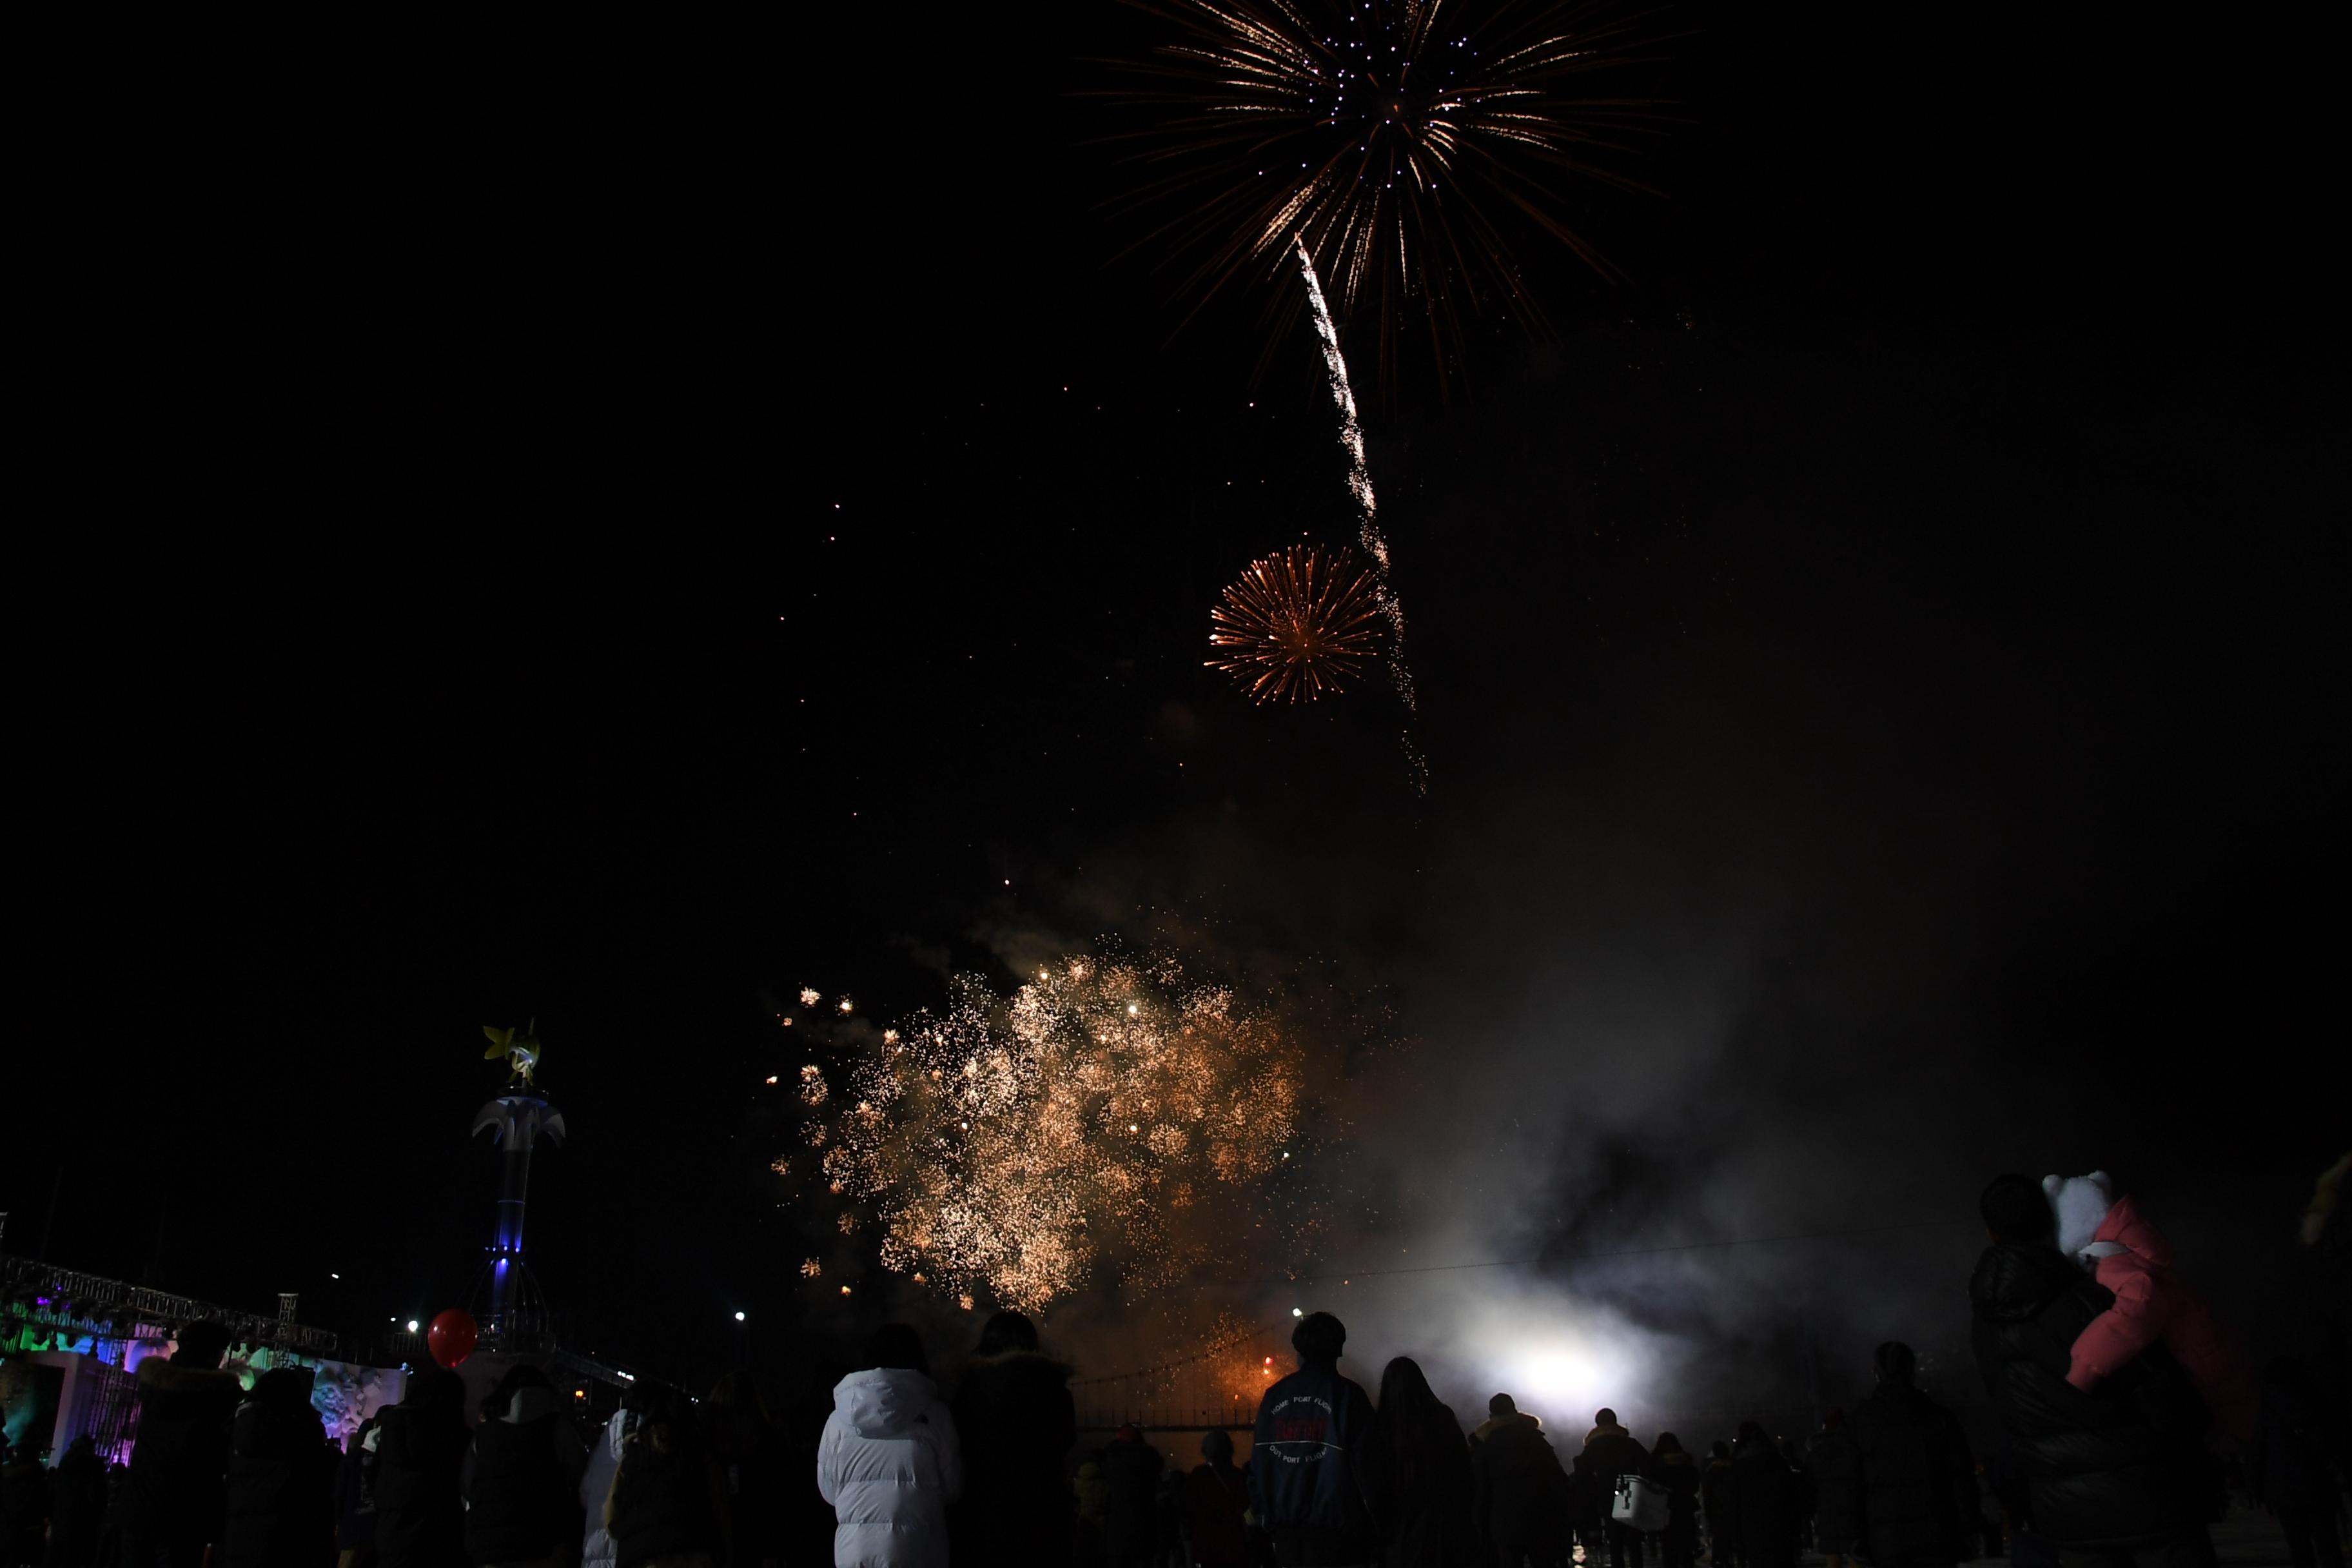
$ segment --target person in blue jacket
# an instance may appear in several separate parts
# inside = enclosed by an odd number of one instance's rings
[[[1250,1502],[1257,1521],[1268,1533],[1280,1568],[1339,1568],[1374,1561],[1378,1546],[1363,1489],[1368,1481],[1366,1446],[1374,1426],[1375,1408],[1363,1389],[1338,1371],[1347,1331],[1336,1317],[1320,1311],[1306,1315],[1295,1327],[1291,1342],[1300,1359],[1299,1370],[1268,1388],[1258,1407],[1249,1463]]]

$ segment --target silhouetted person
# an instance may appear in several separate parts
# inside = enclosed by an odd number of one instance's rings
[[[1712,1445],[1700,1481],[1701,1504],[1708,1539],[1710,1562],[1722,1566],[1738,1563],[1736,1473],[1729,1444],[1718,1440]]]
[[[227,1485],[226,1523],[218,1561],[223,1568],[324,1568],[335,1559],[334,1480],[338,1458],[310,1399],[314,1374],[308,1367],[283,1367],[264,1373],[234,1415]]]
[[[2314,1395],[2302,1362],[2283,1356],[2271,1363],[2264,1372],[2255,1439],[2249,1456],[2254,1497],[2278,1518],[2295,1568],[2342,1568],[2344,1558],[2338,1535],[2336,1484],[2330,1465],[2331,1444],[2324,1404]]]
[[[1398,1356],[1384,1368],[1376,1418],[1366,1449],[1365,1492],[1382,1542],[1381,1560],[1389,1568],[1454,1568],[1465,1562],[1471,1544],[1474,1480],[1470,1451],[1455,1414],[1436,1397],[1416,1361]]]
[[[1794,1479],[1784,1459],[1759,1423],[1742,1422],[1732,1453],[1734,1510],[1738,1530],[1739,1557],[1746,1568],[1792,1568],[1798,1558],[1798,1521],[1795,1514]]]
[[[136,1442],[125,1483],[122,1510],[123,1568],[199,1568],[206,1545],[219,1542],[224,1527],[231,1421],[244,1394],[237,1376],[221,1367],[231,1336],[224,1324],[205,1320],[182,1329],[171,1358],[151,1356],[140,1363],[136,1378],[139,1411]]]
[[[19,1443],[0,1457],[0,1560],[8,1568],[41,1564],[45,1552],[48,1483],[47,1470],[30,1444]]]
[[[1795,1437],[1784,1437],[1776,1444],[1791,1478],[1792,1513],[1796,1522],[1798,1542],[1801,1552],[1811,1549],[1813,1525],[1818,1501],[1814,1479],[1807,1463],[1804,1447]]]
[[[1488,1544],[1498,1568],[1548,1568],[1567,1559],[1568,1477],[1536,1416],[1518,1411],[1510,1394],[1497,1394],[1489,1400],[1489,1418],[1474,1433],[1474,1514],[1477,1537]]]
[[[377,1509],[375,1541],[378,1568],[465,1568],[464,1514],[461,1474],[470,1437],[464,1421],[465,1388],[457,1373],[431,1364],[410,1372],[401,1403],[379,1412],[373,1490]]]
[[[576,1552],[584,1537],[584,1520],[576,1489],[586,1462],[585,1449],[545,1374],[524,1363],[510,1368],[486,1404],[485,1417],[475,1428],[466,1463],[465,1546],[475,1563],[485,1565],[539,1563],[562,1552]]]
[[[661,1395],[641,1427],[630,1436],[602,1515],[613,1542],[618,1568],[635,1568],[657,1561],[690,1562],[699,1555],[715,1568],[723,1568],[730,1559],[725,1484],[691,1401],[674,1392]]]
[[[373,1568],[376,1512],[373,1489],[376,1450],[382,1440],[378,1416],[369,1416],[350,1436],[337,1466],[334,1494],[340,1568]]]
[[[965,1461],[964,1495],[950,1514],[957,1568],[1066,1568],[1072,1552],[1073,1500],[1065,1463],[1077,1438],[1069,1369],[1042,1353],[1034,1322],[1017,1311],[1003,1310],[988,1319],[951,1405]]]
[[[1859,1543],[1874,1568],[1950,1568],[1972,1555],[1971,1542],[1978,1530],[1975,1466],[1963,1431],[1953,1414],[1916,1388],[1915,1353],[1903,1342],[1880,1344],[1874,1355],[1875,1388],[1854,1412],[1852,1426],[1860,1479]]]
[[[699,1410],[711,1461],[717,1466],[724,1489],[729,1553],[733,1568],[757,1568],[782,1561],[786,1531],[784,1511],[791,1479],[799,1479],[800,1466],[792,1461],[763,1391],[751,1372],[738,1369],[719,1380]]]
[[[1664,1568],[1690,1568],[1696,1556],[1700,1473],[1691,1455],[1684,1449],[1674,1433],[1666,1432],[1658,1436],[1651,1450],[1650,1479],[1666,1491],[1669,1507],[1668,1524],[1659,1536]]]
[[[1604,1407],[1595,1413],[1594,1425],[1584,1439],[1583,1451],[1589,1461],[1584,1470],[1588,1486],[1598,1489],[1612,1568],[1626,1568],[1629,1554],[1637,1564],[1640,1558],[1639,1533],[1617,1522],[1613,1516],[1614,1497],[1620,1477],[1643,1474],[1647,1467],[1649,1454],[1618,1421],[1614,1410]]]
[[[1263,1396],[1257,1412],[1249,1469],[1254,1510],[1271,1536],[1276,1560],[1285,1568],[1370,1563],[1374,1555],[1371,1523],[1362,1492],[1363,1447],[1375,1420],[1374,1407],[1361,1387],[1339,1373],[1338,1364],[1347,1334],[1338,1318],[1320,1311],[1305,1315],[1293,1330],[1292,1343],[1301,1361],[1297,1371],[1276,1382]]]
[[[820,1493],[836,1510],[835,1561],[838,1568],[944,1568],[950,1558],[945,1510],[961,1491],[961,1455],[953,1419],[929,1376],[928,1359],[915,1330],[903,1323],[885,1323],[866,1346],[866,1369],[850,1373],[835,1385],[835,1407],[818,1444],[817,1472]]]
[[[2053,1215],[2040,1183],[2020,1173],[1996,1177],[1980,1196],[1979,1212],[1992,1243],[1981,1255],[1970,1281],[1975,1355],[1986,1386],[2010,1437],[2032,1531],[2086,1568],[2209,1568],[2213,1555],[2204,1520],[2209,1498],[2201,1446],[2202,1405],[2159,1344],[2085,1392],[2066,1381],[2071,1350],[2084,1326],[2111,1304],[2112,1296],[2055,1249]]]
[[[1146,1443],[1133,1426],[1122,1426],[1101,1452],[1099,1462],[1106,1490],[1104,1534],[1110,1568],[1150,1568],[1159,1548],[1158,1490],[1165,1461],[1156,1448]]]
[[[1825,1568],[1846,1568],[1846,1561],[1858,1551],[1861,1515],[1859,1460],[1851,1429],[1842,1409],[1833,1408],[1824,1415],[1822,1431],[1812,1439],[1810,1466],[1813,1477],[1815,1546],[1825,1557]]]
[[[49,1568],[89,1568],[96,1556],[108,1491],[107,1466],[96,1454],[93,1437],[87,1435],[75,1437],[51,1473]]]
[[[1246,1522],[1249,1503],[1247,1476],[1233,1460],[1234,1447],[1231,1436],[1223,1430],[1213,1429],[1202,1436],[1199,1448],[1204,1461],[1185,1476],[1182,1493],[1184,1539],[1192,1568],[1246,1568],[1252,1559]]]

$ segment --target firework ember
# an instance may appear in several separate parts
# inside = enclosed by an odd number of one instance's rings
[[[1213,611],[1211,646],[1220,653],[1208,666],[1233,674],[1258,701],[1313,700],[1341,689],[1372,651],[1380,608],[1370,574],[1358,568],[1350,552],[1295,544],[1277,554],[1252,563]]]

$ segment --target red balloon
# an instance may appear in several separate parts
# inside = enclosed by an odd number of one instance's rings
[[[435,1362],[445,1369],[453,1369],[465,1361],[476,1347],[478,1331],[477,1322],[469,1313],[460,1309],[449,1309],[441,1312],[431,1321],[427,1331],[428,1350]]]

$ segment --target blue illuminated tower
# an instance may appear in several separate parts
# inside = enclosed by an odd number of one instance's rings
[[[545,1300],[523,1258],[524,1219],[531,1152],[541,1139],[559,1147],[567,1131],[562,1113],[529,1084],[488,1101],[477,1112],[471,1130],[473,1136],[488,1128],[500,1152],[500,1182],[493,1243],[474,1290],[472,1310],[479,1325],[483,1348],[508,1352],[542,1351],[551,1346],[551,1327]]]

